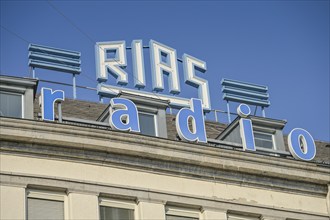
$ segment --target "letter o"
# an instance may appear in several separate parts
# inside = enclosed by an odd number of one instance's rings
[[[299,128],[295,128],[289,133],[288,138],[288,143],[289,149],[291,153],[294,158],[303,160],[308,161],[312,160],[314,158],[316,154],[316,150],[315,143],[313,138],[309,132],[303,129]]]

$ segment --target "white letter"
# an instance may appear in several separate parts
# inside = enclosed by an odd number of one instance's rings
[[[135,87],[139,88],[143,88],[146,86],[145,77],[144,61],[142,40],[133,40],[131,45],[132,49],[132,57],[133,65],[134,83]]]
[[[199,77],[198,78],[195,74],[195,69],[196,69],[204,73],[206,70],[206,64],[205,62],[198,59],[187,54],[184,54],[182,58],[183,60],[183,67],[184,73],[185,83],[194,87],[198,88],[198,93],[199,99],[203,99],[203,108],[206,109],[211,109],[210,96],[209,94],[208,81]]]
[[[100,42],[96,43],[95,47],[96,61],[96,72],[98,81],[108,81],[108,70],[117,80],[117,84],[126,85],[128,82],[128,78],[127,74],[123,69],[127,66],[126,54],[126,50],[125,41],[119,41],[115,42]],[[109,55],[113,55],[115,57],[109,57]]]
[[[151,39],[149,44],[150,50],[151,63],[152,73],[152,79],[153,89],[159,91],[163,91],[164,89],[163,75],[164,73],[169,75],[169,89],[172,94],[176,94],[180,93],[180,86],[178,70],[177,61],[176,50],[171,48],[167,46],[152,40]]]

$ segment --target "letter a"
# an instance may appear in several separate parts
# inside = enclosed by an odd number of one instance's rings
[[[136,107],[134,103],[131,101],[127,99],[123,98],[112,98],[110,102],[110,115],[109,120],[110,126],[114,129],[124,131],[140,132],[139,122],[138,117],[138,112]]]

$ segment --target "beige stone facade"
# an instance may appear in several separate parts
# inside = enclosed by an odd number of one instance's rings
[[[261,219],[266,220],[283,219],[329,219],[330,209],[330,171],[329,166],[318,163],[300,161],[290,158],[284,158],[274,155],[264,155],[231,149],[224,145],[199,144],[110,130],[99,127],[72,125],[62,123],[0,117],[1,149],[0,167],[1,175],[1,207],[0,218],[4,220],[15,219],[26,219],[28,211],[27,198],[47,199],[64,202],[64,219],[88,220],[100,218],[100,206],[134,209],[134,219],[165,220],[167,216],[172,215],[201,220],[226,219]]]

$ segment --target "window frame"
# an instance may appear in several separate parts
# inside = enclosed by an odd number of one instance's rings
[[[101,219],[101,211],[100,213],[101,206],[116,208],[124,209],[133,210],[133,212],[134,220],[137,219],[137,204],[133,201],[121,200],[117,199],[113,199],[101,197],[102,198],[99,198],[98,210],[99,214],[99,219]]]
[[[253,214],[251,215],[252,214],[247,214],[243,213],[245,214],[235,213],[227,213],[227,220],[261,220],[261,216],[259,215]]]
[[[31,189],[27,189],[26,192],[25,210],[26,214],[26,219],[28,219],[28,200],[29,198],[34,199],[47,200],[52,201],[63,202],[63,206],[64,210],[63,209],[64,216],[64,220],[69,219],[68,216],[68,209],[67,205],[68,205],[67,199],[67,195],[63,192],[51,191],[39,190]]]
[[[165,219],[167,219],[167,215],[177,216],[191,218],[195,218],[199,220],[201,220],[201,212],[199,211],[187,208],[168,207],[167,207],[165,209]]]
[[[262,131],[258,130],[254,130],[253,133],[254,138],[256,141],[255,133],[264,135],[268,135],[271,136],[272,142],[273,147],[271,149],[269,148],[264,147],[260,146],[257,146],[256,144],[256,148],[258,149],[262,149],[262,150],[264,149],[276,151],[277,149],[275,138],[275,135],[273,133],[269,132]],[[259,139],[258,137],[258,140],[263,140],[268,141],[270,140],[263,139]]]
[[[20,92],[16,91],[18,92],[4,90],[0,90],[0,93],[12,95],[16,95],[21,97],[21,117],[18,118],[25,118],[24,110],[25,110],[24,100],[24,96],[25,96],[24,92]],[[4,117],[10,117],[8,116],[1,116]],[[14,118],[16,118],[15,116]]]
[[[155,137],[159,137],[158,125],[157,114],[158,113],[154,113],[145,111],[138,111],[138,117],[140,113],[141,114],[154,116],[153,117],[155,134]],[[140,134],[145,135],[147,134],[143,134],[142,133]],[[140,116],[139,119],[140,121]]]

